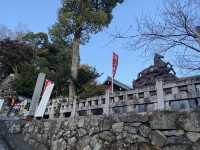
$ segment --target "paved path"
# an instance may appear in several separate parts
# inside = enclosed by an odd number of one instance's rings
[[[0,138],[0,150],[8,150],[8,148],[6,144],[3,140],[4,139]]]
[[[24,143],[23,136],[22,134],[17,134],[12,136],[6,137],[9,143],[10,149],[13,150],[36,150],[33,146],[30,145],[25,142]],[[38,150],[40,149],[36,149]]]
[[[19,120],[20,122],[20,119],[16,117],[9,117],[9,118],[5,116],[0,116],[0,150],[36,150],[34,147],[25,142],[24,143],[23,136],[22,134],[8,134],[7,131],[6,133],[7,129],[5,125],[6,122],[3,121],[7,121],[12,123],[13,120],[14,122]],[[36,149],[38,150],[40,149]],[[4,132],[5,131],[5,134]]]

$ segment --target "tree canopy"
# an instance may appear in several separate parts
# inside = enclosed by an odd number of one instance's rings
[[[77,34],[79,34],[82,43],[88,42],[90,34],[96,33],[100,31],[105,27],[107,27],[110,23],[112,19],[112,12],[113,8],[115,8],[118,3],[122,3],[124,1],[122,0],[63,0],[63,4],[58,13],[58,19],[56,23],[54,24],[50,30],[50,35],[53,41],[59,42],[60,41],[67,43],[69,42],[71,43],[76,35]]]
[[[33,90],[36,79],[39,72],[43,72],[47,74],[47,77],[55,82],[54,96],[61,95],[69,95],[86,97],[101,93],[104,91],[104,87],[99,85],[95,80],[101,75],[96,70],[96,69],[88,65],[80,65],[80,59],[79,50],[80,44],[85,44],[89,40],[91,35],[101,31],[104,27],[108,27],[112,19],[112,11],[118,4],[123,2],[123,0],[62,0],[62,6],[58,12],[58,18],[56,23],[49,29],[49,35],[41,32],[37,33],[29,32],[30,33],[20,34],[15,41],[5,41],[4,45],[8,43],[7,47],[12,47],[12,42],[21,43],[22,41],[21,47],[14,47],[14,53],[9,52],[9,59],[12,59],[11,69],[16,64],[17,66],[15,87],[18,93],[30,97]],[[6,58],[8,53],[2,53],[2,57]],[[21,63],[16,62],[19,58]],[[16,56],[11,57],[12,55]]]
[[[76,91],[76,84],[78,76],[78,72],[80,61],[80,54],[79,50],[80,44],[85,44],[89,39],[91,34],[94,34],[100,31],[105,27],[107,27],[110,23],[112,19],[112,10],[116,7],[118,3],[122,3],[124,1],[122,0],[63,0],[62,6],[59,11],[58,14],[58,19],[57,21],[50,30],[50,35],[52,39],[52,41],[60,43],[65,43],[66,45],[70,45],[71,53],[71,77],[69,87],[69,97],[73,99],[74,99],[77,94]]]
[[[14,72],[17,67],[22,64],[30,64],[32,61],[33,57],[34,49],[26,43],[22,41],[6,39],[0,41],[0,63],[6,67],[10,72]]]
[[[17,92],[17,94],[22,95],[27,97],[31,97],[34,89],[38,73],[42,72],[46,73],[48,79],[54,81],[55,87],[53,92],[53,96],[60,96],[58,95],[67,96],[68,94],[68,88],[70,76],[70,65],[71,67],[70,51],[69,49],[50,42],[46,33],[34,33],[30,32],[20,38],[23,40],[13,40],[7,39],[0,41],[0,62],[2,65],[7,66],[8,72],[7,76],[10,73],[15,73],[15,77],[14,86],[13,86]],[[96,80],[100,75],[96,70],[96,69],[90,66],[86,65],[82,65],[79,70],[79,75],[77,85],[77,93],[82,97],[92,96],[93,95],[102,93],[104,91],[103,87],[97,84]],[[90,90],[86,87],[90,87],[90,89],[97,89],[95,90]]]

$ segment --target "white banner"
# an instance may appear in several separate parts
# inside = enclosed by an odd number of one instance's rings
[[[43,117],[44,114],[48,103],[50,97],[54,86],[54,83],[50,82],[48,83],[47,84],[43,92],[42,98],[38,107],[35,113],[34,117]]]
[[[36,84],[32,98],[31,105],[30,104],[29,114],[30,116],[34,116],[34,114],[36,111],[37,107],[39,103],[40,98],[43,86],[45,80],[45,76],[47,76],[43,73],[39,73]]]
[[[0,99],[0,112],[2,108],[3,107],[4,99]]]

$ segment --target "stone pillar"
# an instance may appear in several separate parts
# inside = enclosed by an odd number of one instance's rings
[[[169,101],[165,102],[165,108],[166,110],[170,110],[171,109],[169,103]]]
[[[63,111],[62,114],[61,112],[59,118],[65,118],[64,115]]]
[[[110,101],[109,103],[110,92],[111,91],[107,90],[106,91],[105,104],[103,108],[103,114],[108,115],[109,115],[109,107]]]
[[[134,112],[134,105],[132,104],[127,106],[128,108],[127,107],[127,112]]]
[[[88,109],[87,111],[87,115],[92,115],[92,113],[91,109]]]
[[[149,92],[146,92],[145,90],[144,94],[144,98],[146,98],[150,97],[150,96]]]
[[[54,118],[54,109],[53,105],[51,105],[51,109],[49,113],[49,118],[52,119]]]
[[[74,99],[73,100],[73,107],[71,115],[71,117],[75,117],[76,115],[76,104],[77,100],[75,100],[78,98],[76,98]]]
[[[173,87],[172,90],[172,94],[178,94],[178,87]]]
[[[165,106],[164,102],[164,98],[163,85],[163,81],[161,80],[156,80],[156,84],[157,94],[157,109],[160,110],[164,110]]]

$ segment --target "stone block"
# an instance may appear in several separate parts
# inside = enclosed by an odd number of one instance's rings
[[[138,127],[143,123],[136,122],[132,122],[134,123],[126,123],[127,126]]]
[[[91,127],[89,130],[89,135],[91,136],[95,134],[100,132],[100,128],[98,127]]]
[[[132,135],[128,134],[125,141],[129,143],[143,143],[148,141],[143,137],[138,135]]]
[[[68,121],[64,121],[63,124],[63,128],[67,128],[69,124],[69,122]]]
[[[97,144],[96,142],[93,148],[93,150],[103,150],[103,147],[101,143],[97,142]]]
[[[149,137],[149,135],[151,131],[151,129],[149,127],[142,125],[139,127],[139,131],[140,135],[142,135],[144,137]]]
[[[46,122],[48,121],[44,122],[44,128],[50,128],[51,125],[50,122]]]
[[[192,111],[194,112],[185,113],[187,112],[182,113],[179,117],[177,121],[178,126],[180,127],[178,128],[181,128],[187,131],[196,132],[200,132],[200,111]]]
[[[190,132],[189,132],[186,134],[188,139],[189,139],[193,142],[196,142],[199,138],[200,140],[200,133]]]
[[[112,127],[113,122],[114,124],[114,119],[113,121],[112,117],[105,117],[105,118],[101,120],[101,126],[102,130],[110,130]]]
[[[137,129],[135,127],[129,126],[124,126],[124,131],[126,131],[128,133],[133,134],[137,134]]]
[[[165,146],[162,150],[192,150],[192,146],[190,145],[181,144],[183,145],[175,144],[173,144],[175,145],[169,145]]]
[[[80,118],[80,120],[78,122],[78,127],[80,128],[84,127],[85,123],[85,119],[84,118]]]
[[[68,139],[68,144],[71,145],[75,145],[76,141],[77,141],[76,137],[73,137]]]
[[[118,123],[114,123],[112,126],[113,133],[114,132],[122,132],[123,131],[124,123],[122,122]]]
[[[115,138],[115,137],[112,133],[108,131],[106,131],[99,133],[98,136],[95,136],[98,137],[98,139],[105,141],[109,143],[112,142]],[[95,139],[95,137],[94,135],[92,138]]]
[[[21,125],[19,124],[15,124],[11,125],[9,129],[9,133],[14,134],[21,133],[22,129],[21,131]]]
[[[182,130],[169,130],[167,131],[160,131],[166,136],[180,136],[184,134],[184,131]]]
[[[29,134],[30,133],[34,131],[34,126],[29,126],[28,129]]]
[[[66,130],[64,134],[63,135],[63,136],[66,140],[71,137],[71,131],[69,129],[67,132]]]
[[[189,145],[193,143],[185,136],[183,135],[181,136],[172,136],[167,138],[167,140],[166,144],[171,144],[174,145],[172,144],[183,145],[181,144],[185,145]]]
[[[85,130],[86,129],[80,128],[77,130],[79,137],[81,137],[87,134],[87,131]]]
[[[151,140],[151,144],[154,145],[161,147],[166,143],[167,139],[160,131],[152,131],[149,136],[150,140]]]
[[[148,121],[148,115],[145,115],[137,114],[133,112],[130,112],[126,114],[119,115],[119,119],[121,122],[128,123],[133,123],[137,122],[144,123]]]
[[[84,150],[92,150],[88,144],[87,146],[82,149]]]
[[[162,129],[160,130],[176,129],[176,124],[177,114],[174,112],[162,111],[164,112],[154,112],[151,116],[150,121],[150,125],[152,129],[158,129],[156,130]]]
[[[100,122],[100,119],[96,117],[92,117],[90,120],[90,125],[93,126],[99,126]]]

